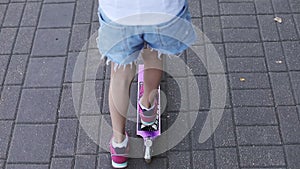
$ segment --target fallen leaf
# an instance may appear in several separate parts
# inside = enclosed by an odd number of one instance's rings
[[[246,81],[246,79],[244,78],[240,78],[241,83],[242,82]]]
[[[275,17],[274,20],[275,21],[279,23],[282,23],[282,18],[278,17]]]

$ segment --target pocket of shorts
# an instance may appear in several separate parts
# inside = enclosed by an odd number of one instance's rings
[[[125,27],[123,26],[118,26],[112,25],[103,20],[103,18],[99,14],[100,27],[98,31],[98,37],[99,35],[98,44],[99,49],[104,53],[101,54],[107,54],[108,51],[111,55],[120,55],[122,54],[128,49],[127,44],[125,38]]]
[[[187,13],[186,15],[185,13],[184,18],[179,18],[173,23],[165,25],[162,27],[158,27],[159,37],[161,42],[163,46],[167,46],[176,44],[180,45],[181,44],[180,42],[187,44],[189,44],[195,37],[195,32],[191,23],[188,17],[190,16]]]

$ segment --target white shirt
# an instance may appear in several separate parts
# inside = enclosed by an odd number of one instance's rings
[[[142,25],[157,24],[165,22],[170,20],[176,16],[180,11],[183,7],[185,3],[185,0],[99,0],[99,5],[102,10],[107,17],[111,20],[118,23],[128,25]]]

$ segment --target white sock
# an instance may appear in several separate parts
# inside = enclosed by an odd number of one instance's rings
[[[128,137],[129,136],[125,135],[126,136],[124,140],[122,140],[124,141],[120,143],[116,143],[114,140],[114,137],[112,140],[112,146],[115,148],[122,148],[127,146],[128,141]]]
[[[149,108],[147,108],[143,105],[142,104],[140,100],[139,102],[139,106],[140,104],[141,108],[148,111],[154,108],[154,104]]]

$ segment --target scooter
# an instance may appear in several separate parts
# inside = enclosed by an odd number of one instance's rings
[[[144,139],[145,153],[144,158],[147,163],[150,163],[151,161],[151,156],[152,150],[151,148],[155,139],[156,138],[161,135],[161,121],[160,114],[161,116],[160,105],[160,85],[158,88],[158,93],[157,97],[158,103],[157,109],[156,120],[153,125],[148,126],[144,126],[141,122],[141,120],[139,114],[140,109],[138,103],[137,104],[137,124],[136,128],[137,132],[136,132],[138,136],[140,136]],[[144,65],[142,64],[141,63],[138,67],[138,89],[137,100],[138,100],[142,97],[144,90]]]

